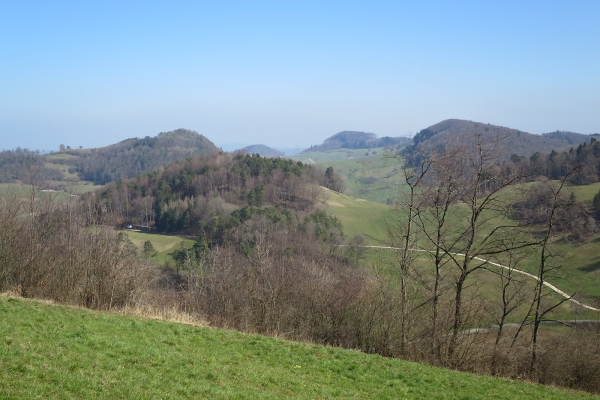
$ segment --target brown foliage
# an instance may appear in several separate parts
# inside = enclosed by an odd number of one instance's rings
[[[84,203],[68,204],[61,207],[50,198],[37,195],[32,187],[32,195],[27,202],[10,195],[0,197],[0,224],[5,227],[0,238],[0,291],[12,290],[22,296],[49,299],[63,303],[105,310],[126,305],[141,295],[148,286],[153,273],[149,266],[142,262],[127,244],[120,240],[112,229],[87,223],[90,219],[86,212]]]

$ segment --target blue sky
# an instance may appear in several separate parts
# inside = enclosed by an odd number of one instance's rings
[[[382,136],[408,135],[447,118],[459,118],[511,127],[534,133],[569,130],[587,134],[600,131],[600,1],[395,1],[209,2],[37,1],[1,2],[0,11],[0,149],[25,148],[57,151],[59,144],[97,148],[132,137],[145,137],[182,127],[198,131],[226,150],[238,144],[261,143],[277,147],[307,147],[343,130],[362,130]]]

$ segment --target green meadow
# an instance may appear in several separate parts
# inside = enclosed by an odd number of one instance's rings
[[[318,207],[325,210],[331,214],[336,216],[342,223],[345,235],[351,238],[358,234],[363,235],[368,242],[373,245],[385,243],[387,236],[388,223],[393,215],[390,206],[383,204],[369,201],[344,194],[340,194],[325,188],[321,188],[322,192],[318,199],[319,201]]]
[[[385,148],[376,148],[372,149],[343,149],[304,153],[290,158],[310,164],[316,164],[325,169],[330,166],[344,178],[347,186],[346,194],[354,197],[384,204],[396,197],[398,190],[402,190],[400,163],[394,159],[384,159],[383,155],[385,152]]]
[[[168,261],[173,261],[169,254],[176,250],[180,250],[183,246],[188,247],[192,247],[195,241],[192,239],[175,235],[170,235],[149,233],[127,230],[129,231],[124,231],[136,247],[141,251],[146,241],[150,241],[157,253],[152,259],[155,262],[160,265],[164,265]]]
[[[348,350],[294,342],[210,328],[87,310],[0,296],[0,397],[14,399],[51,398],[58,399],[86,398],[105,399],[159,398],[286,399],[514,399],[576,399],[597,398],[592,395],[523,382],[469,374]]]
[[[95,190],[101,187],[100,185],[95,185],[93,182],[77,180],[68,181],[48,181],[49,187],[62,189],[63,190],[53,189],[53,192],[41,192],[44,193],[53,193],[59,199],[63,200],[68,199],[70,195],[81,195]],[[15,194],[20,197],[24,197],[28,196],[30,190],[30,186],[22,183],[0,183],[0,194]]]

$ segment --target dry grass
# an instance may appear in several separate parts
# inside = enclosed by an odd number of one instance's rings
[[[131,306],[127,306],[117,311],[118,314],[128,315],[138,317],[149,319],[166,321],[180,323],[189,325],[206,327],[210,324],[208,322],[189,313],[184,311],[182,311],[175,306],[168,306],[158,307],[148,304],[138,304]]]
[[[166,321],[196,326],[205,327],[210,326],[207,321],[192,314],[181,310],[176,305],[167,305],[157,306],[149,303],[142,304],[128,305],[122,308],[117,309],[113,309],[108,312],[148,319]],[[12,299],[29,300],[23,298],[19,292],[18,288],[16,288],[0,293],[0,298]],[[39,303],[52,305],[57,304],[54,300],[40,299],[30,300]],[[81,309],[87,309],[84,307],[62,304],[62,306]]]

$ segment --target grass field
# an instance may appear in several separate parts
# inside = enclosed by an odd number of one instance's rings
[[[18,183],[2,183],[0,186],[0,194],[3,195],[15,196],[25,201],[29,199],[31,188],[29,185]],[[35,188],[35,195],[37,199],[46,198],[44,199],[50,198],[54,200],[64,201],[70,198],[70,194],[60,191],[45,191]]]
[[[64,153],[53,153],[49,154],[46,154],[45,157],[50,160],[59,160],[76,159],[79,157],[78,156],[70,154]]]
[[[555,271],[548,277],[549,281],[568,293],[574,294],[588,304],[597,307],[600,296],[600,252],[598,251],[600,243],[600,232],[581,244],[566,243],[558,244],[556,249],[558,253],[563,255],[560,271]],[[323,193],[320,197],[320,207],[337,217],[342,222],[345,234],[350,238],[356,234],[364,235],[370,245],[379,245],[388,243],[387,238],[387,230],[396,217],[390,207],[379,203],[367,201],[342,194],[338,194],[327,189],[322,189]],[[574,187],[577,196],[581,196],[581,200],[586,201],[597,192],[595,188],[579,187]],[[556,315],[565,318],[580,312],[579,308],[566,305],[557,310]],[[535,259],[531,258],[518,268],[531,272],[535,272]],[[586,317],[597,318],[595,314],[585,311]],[[377,260],[379,256],[370,256],[368,261],[372,262]],[[479,274],[479,279],[488,279]],[[587,198],[583,195],[588,191]]]
[[[290,158],[310,164],[318,164],[324,169],[330,166],[344,178],[347,184],[346,194],[354,197],[381,203],[385,203],[389,200],[396,197],[398,190],[402,189],[399,171],[400,163],[394,159],[385,160],[383,156],[385,149],[381,148],[374,149],[344,149],[316,152],[303,153]]]
[[[164,264],[168,261],[173,261],[173,259],[168,255],[175,250],[180,250],[182,246],[191,247],[195,242],[194,240],[187,238],[174,235],[169,235],[148,233],[133,231],[125,231],[130,239],[140,251],[143,249],[144,242],[149,240],[157,252],[157,255],[152,258],[153,261],[160,265]]]
[[[361,234],[367,239],[370,244],[381,244],[385,242],[387,233],[387,224],[392,216],[391,208],[386,205],[357,198],[344,194],[339,194],[330,190],[325,188],[321,188],[322,193],[319,198],[320,202],[317,206],[336,216],[342,222],[345,235],[351,237],[357,234]]]
[[[101,187],[89,181],[81,181],[78,174],[69,172],[69,170],[73,166],[66,164],[62,164],[63,160],[71,160],[79,158],[78,156],[64,153],[53,153],[44,155],[45,161],[44,166],[49,169],[60,170],[64,175],[64,180],[47,180],[44,185],[40,186],[40,189],[53,189],[61,191],[63,190],[70,194],[79,195],[95,190]],[[10,191],[21,193],[23,187],[28,187],[28,185],[21,183],[0,183],[0,194]],[[63,199],[68,198],[68,195],[58,196]],[[78,150],[82,152],[87,150]]]
[[[370,154],[374,151],[378,152],[383,149],[347,149],[341,149],[313,152],[305,152],[289,157],[290,158],[297,161],[301,161],[307,164],[314,164],[325,163],[333,161],[359,159],[364,157],[367,152]]]
[[[102,186],[96,185],[92,182],[86,181],[47,181],[51,188],[62,188],[66,192],[58,191],[53,192],[61,199],[67,199],[70,194],[79,195],[96,190]],[[30,190],[29,186],[21,183],[0,183],[0,194],[16,194],[19,196],[26,196]]]
[[[64,176],[67,180],[77,180],[79,179],[78,174],[74,173],[70,173],[69,170],[70,166],[63,164],[57,164],[49,162],[47,162],[44,164],[46,168],[55,169],[63,172]]]
[[[379,399],[582,399],[595,397],[587,394],[556,389],[539,385],[463,373],[347,350],[299,343],[215,329],[92,311],[0,296],[0,397],[15,399],[48,398],[64,399],[79,398],[111,399],[150,398],[209,398],[242,399],[290,398],[299,399],[352,398]]]
[[[17,183],[0,183],[0,194],[5,195],[10,194],[14,194],[18,196],[26,196],[29,190],[29,187],[25,185]]]
[[[498,274],[494,273],[502,271],[499,267],[489,266],[489,270],[482,269],[470,275],[466,282],[465,294],[467,298],[475,299],[481,304],[485,304],[486,313],[481,314],[482,319],[478,322],[479,326],[488,326],[497,324],[496,313],[500,313],[501,282]],[[367,249],[364,262],[369,266],[375,268],[378,274],[384,274],[388,282],[399,284],[398,259],[393,250],[373,249]],[[547,315],[547,319],[564,320],[580,320],[584,319],[595,320],[600,319],[599,313],[582,307],[570,301],[566,301]],[[417,257],[414,267],[420,278],[427,282],[432,288],[434,274],[431,258],[426,255],[422,254]],[[520,323],[527,314],[530,304],[529,302],[524,302],[511,312],[507,322],[512,323]],[[547,303],[556,304],[565,299],[545,286],[544,295]],[[524,293],[534,293],[536,280],[516,275],[525,282]],[[447,268],[442,272],[446,282],[454,282],[457,270],[456,268]],[[452,303],[454,294],[452,289],[447,288],[440,296],[440,301]],[[568,286],[561,280],[551,280],[560,290],[567,290]],[[593,306],[598,305],[592,302],[586,302]],[[412,299],[417,303],[426,299],[416,300]]]

